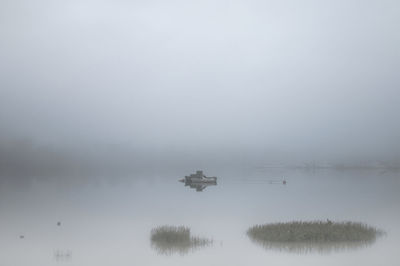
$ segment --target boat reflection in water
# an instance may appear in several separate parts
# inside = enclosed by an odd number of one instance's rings
[[[203,191],[206,187],[211,186],[215,186],[217,183],[217,177],[208,177],[204,175],[202,171],[196,171],[196,173],[185,177],[184,179],[178,180],[185,183],[185,186],[189,186],[189,187],[194,189],[198,192],[199,192]]]
[[[186,183],[185,181],[185,186],[189,186],[190,188],[194,189],[198,192],[202,192],[203,190],[209,186],[214,186],[217,184],[215,183]]]

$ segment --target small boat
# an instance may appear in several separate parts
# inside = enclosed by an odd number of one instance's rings
[[[202,171],[196,171],[196,173],[188,176],[185,176],[185,179],[179,180],[186,183],[216,183],[217,179],[217,177],[208,177],[204,175]]]

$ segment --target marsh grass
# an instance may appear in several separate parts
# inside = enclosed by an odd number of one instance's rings
[[[190,228],[183,226],[160,226],[152,229],[150,238],[152,247],[156,249],[159,253],[169,255],[174,253],[185,254],[194,249],[211,245],[213,241],[211,239],[196,237],[191,236]]]
[[[313,221],[309,222],[297,221],[285,223],[274,223],[270,224],[256,225],[248,229],[247,234],[252,240],[268,249],[275,249],[283,251],[287,251],[300,253],[304,253],[316,251],[321,253],[349,249],[355,249],[367,246],[375,242],[376,238],[384,234],[383,232],[375,228],[362,223],[348,222],[332,222],[328,220],[327,222],[319,221]]]

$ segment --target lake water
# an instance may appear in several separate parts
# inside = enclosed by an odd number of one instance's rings
[[[124,177],[38,178],[0,178],[0,265],[11,266],[36,265],[80,265],[84,266],[119,265],[295,265],[400,265],[399,241],[400,237],[400,176],[399,172],[369,171],[338,171],[328,170],[308,171],[302,170],[250,168],[246,169],[205,170],[205,175],[218,176],[218,184],[198,191],[177,181],[192,172],[178,169],[173,171],[145,173]],[[284,249],[264,247],[252,242],[246,235],[246,230],[254,224],[298,220],[327,220],[336,221],[353,221],[366,223],[385,231],[386,235],[377,239],[374,244],[359,246],[347,246],[302,252],[296,249],[289,251]],[[150,239],[150,229],[161,225],[184,225],[190,227],[192,235],[213,239],[212,245],[192,249],[182,253],[164,254],[152,246]],[[285,178],[287,185],[282,183]]]

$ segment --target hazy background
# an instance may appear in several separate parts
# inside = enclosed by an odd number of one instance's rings
[[[97,1],[34,1],[0,0],[0,174],[44,174],[116,171],[127,172],[135,169],[173,166],[204,167],[212,165],[265,165],[309,162],[385,161],[397,163],[400,157],[400,91],[400,3],[396,1]]]

